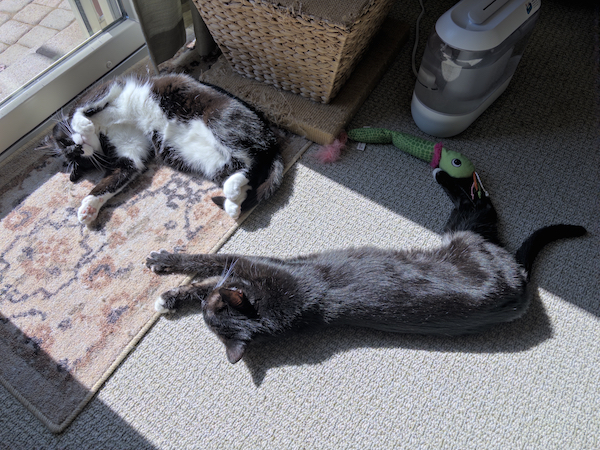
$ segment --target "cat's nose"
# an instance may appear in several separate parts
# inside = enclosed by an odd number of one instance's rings
[[[84,149],[83,151],[82,145],[76,145],[74,149],[74,153],[78,156],[82,156],[84,153]]]

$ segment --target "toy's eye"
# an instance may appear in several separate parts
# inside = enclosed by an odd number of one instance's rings
[[[456,158],[452,160],[451,163],[454,167],[460,167],[462,164],[461,160],[457,158]]]

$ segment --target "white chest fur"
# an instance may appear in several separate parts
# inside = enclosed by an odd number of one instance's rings
[[[190,169],[211,177],[230,160],[229,152],[220,150],[221,145],[201,118],[185,122],[173,118],[169,119],[152,92],[150,84],[129,80],[122,86],[114,86],[104,99],[110,104],[100,112],[93,116],[96,134],[101,133],[105,134],[116,148],[119,155],[131,159],[139,170],[143,169],[153,133],[157,132],[161,135],[163,148],[168,147],[187,163]],[[81,123],[90,121],[79,111],[74,117],[73,124],[75,132],[82,128]]]

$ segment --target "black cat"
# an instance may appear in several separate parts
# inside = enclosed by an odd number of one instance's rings
[[[561,238],[582,236],[587,232],[582,226],[554,225],[537,230],[522,245],[514,257],[502,247],[498,236],[496,212],[487,194],[472,197],[465,181],[452,178],[445,172],[438,171],[435,176],[455,205],[446,227],[442,245],[434,250],[415,250],[403,251],[366,247],[324,252],[288,259],[213,254],[203,255],[174,254],[163,250],[151,253],[146,262],[148,267],[158,274],[183,273],[196,275],[193,283],[170,290],[161,295],[154,305],[159,312],[171,311],[185,301],[200,302],[205,322],[224,344],[229,361],[234,364],[242,357],[248,344],[258,338],[276,336],[298,328],[334,325],[351,325],[403,333],[456,335],[480,332],[495,324],[512,321],[523,315],[529,304],[526,288],[529,274],[536,256],[545,244]]]
[[[281,141],[261,115],[239,99],[217,87],[205,84],[183,74],[170,74],[156,77],[131,77],[114,79],[91,90],[80,98],[70,112],[55,126],[46,146],[53,148],[55,153],[64,155],[71,171],[70,181],[76,181],[89,169],[102,169],[106,171],[105,177],[83,200],[78,212],[79,221],[87,225],[95,220],[101,207],[146,168],[146,164],[155,157],[170,166],[182,171],[198,174],[223,186],[224,196],[212,199],[235,219],[242,211],[269,197],[281,183],[284,167],[281,153]]]

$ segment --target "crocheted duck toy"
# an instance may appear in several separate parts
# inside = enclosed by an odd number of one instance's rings
[[[471,189],[471,196],[474,197],[475,193],[481,198],[482,192],[487,196],[488,194],[484,188],[472,162],[466,157],[458,152],[446,149],[441,142],[436,144],[424,139],[404,133],[381,128],[359,128],[348,131],[348,137],[354,141],[375,144],[392,144],[399,149],[429,163],[431,167],[443,170],[451,176],[455,178],[468,178],[474,180]]]

